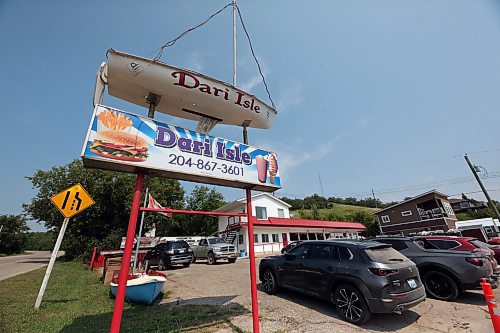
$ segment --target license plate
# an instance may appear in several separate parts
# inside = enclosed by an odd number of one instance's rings
[[[184,253],[185,251],[185,249],[181,249],[180,248],[179,253]]]
[[[417,281],[416,283],[415,279],[408,279],[407,281],[411,289],[413,289],[417,288]]]

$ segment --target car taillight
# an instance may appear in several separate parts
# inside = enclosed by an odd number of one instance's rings
[[[169,254],[174,254],[174,250],[166,250],[166,253]]]
[[[482,258],[465,258],[466,261],[476,266],[483,266],[484,262]]]
[[[398,273],[398,270],[396,269],[389,269],[373,268],[369,268],[370,272],[378,276],[388,276],[393,275]]]

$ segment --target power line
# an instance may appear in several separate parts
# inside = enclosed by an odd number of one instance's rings
[[[377,194],[390,194],[407,192],[415,190],[419,190],[431,188],[447,186],[470,182],[474,182],[476,178],[472,177],[458,177],[444,180],[437,182],[414,185],[399,187],[389,188],[377,190]],[[372,191],[365,191],[367,192],[333,193],[327,193],[322,196],[329,197],[339,197],[343,198],[350,197],[368,197],[372,196]],[[500,171],[494,171],[489,174],[488,179],[500,177]],[[283,193],[282,196],[305,197],[310,195],[287,193]]]

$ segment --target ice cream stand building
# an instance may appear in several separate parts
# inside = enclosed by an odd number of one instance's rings
[[[330,221],[306,219],[292,218],[289,212],[290,205],[268,193],[260,193],[252,196],[253,235],[254,249],[256,253],[263,253],[278,252],[290,242],[300,240],[322,240],[332,238],[358,238],[360,232],[367,228],[362,224],[355,222]],[[248,221],[246,216],[219,216],[218,224],[219,234],[229,242],[235,244],[240,252],[245,254],[249,252]],[[246,198],[242,198],[225,205],[216,210],[216,212],[227,213],[246,213]]]

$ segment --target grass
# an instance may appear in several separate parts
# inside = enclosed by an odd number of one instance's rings
[[[101,284],[98,277],[95,273],[87,271],[84,265],[73,262],[56,262],[41,306],[38,311],[33,308],[43,276],[45,272],[45,268],[0,281],[0,332],[28,332],[32,333],[41,332],[79,332],[109,332],[114,302],[108,295],[109,286]],[[236,303],[220,306],[175,306],[176,301],[149,306],[125,304],[120,332],[177,332],[188,329],[192,332],[211,332],[214,328],[222,325],[227,326],[230,318],[249,312],[244,307]]]
[[[320,214],[321,219],[326,219],[329,215],[333,214],[339,217],[343,217],[344,218],[349,215],[359,211],[367,212],[371,214],[380,209],[367,207],[355,206],[351,205],[339,204],[334,203],[332,207],[323,209],[318,209],[318,213]],[[312,214],[312,210],[308,209],[301,209],[290,212],[296,217],[301,217],[305,216],[310,217]]]

